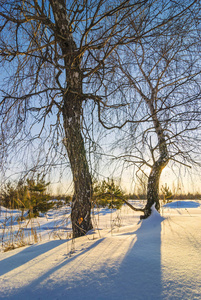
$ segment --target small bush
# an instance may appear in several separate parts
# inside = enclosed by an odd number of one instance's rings
[[[17,208],[22,210],[22,219],[23,217],[23,211],[28,210],[29,217],[35,217],[39,215],[39,212],[45,213],[46,212],[53,207],[53,203],[50,200],[50,195],[46,191],[49,184],[44,181],[43,179],[39,179],[38,175],[37,180],[31,179],[27,179],[25,183],[23,181],[19,181],[16,185],[10,183],[10,182],[6,184],[1,192],[1,203],[5,208],[13,209]]]
[[[163,195],[163,199],[164,197],[163,201],[166,202],[172,202],[169,200],[173,198],[173,195],[170,189],[167,185],[167,183],[164,187],[162,184],[161,191]]]
[[[102,182],[97,182],[94,184],[93,191],[93,202],[94,206],[101,207],[106,207],[112,209],[120,209],[124,202],[121,199],[124,195],[119,186],[115,184],[113,179],[108,179],[108,181],[103,180]]]
[[[53,204],[50,200],[50,195],[47,193],[46,192],[47,186],[48,188],[49,183],[44,183],[46,182],[42,179],[37,178],[37,181],[32,179],[30,181],[28,178],[27,183],[29,195],[28,193],[29,202],[30,212],[34,217],[39,216],[39,212],[44,213],[48,211],[49,209],[53,208]]]

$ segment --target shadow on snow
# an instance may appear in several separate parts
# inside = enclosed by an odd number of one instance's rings
[[[62,244],[66,242],[65,240],[53,240],[55,241],[50,241],[44,244],[38,245],[32,245],[25,248],[21,251],[19,253],[15,254],[13,256],[3,259],[5,260],[0,261],[0,276],[1,276],[11,271],[32,260],[40,255],[45,253]]]
[[[75,260],[75,267],[82,263],[82,255],[85,260],[84,264],[89,257],[89,263],[91,263],[90,255],[91,251],[101,253],[103,244],[107,239],[102,238],[93,243],[92,245],[80,253],[64,260],[60,263],[33,281],[28,285],[20,289],[15,290],[15,294],[7,299],[24,299],[27,297],[30,299],[63,299],[63,297],[75,300],[85,299],[90,300],[94,299],[99,300],[133,300],[154,300],[161,299],[162,288],[161,279],[161,226],[162,218],[156,222],[150,222],[149,219],[141,221],[141,225],[139,229],[131,233],[120,233],[110,238],[111,240],[119,237],[123,241],[127,234],[130,240],[129,249],[125,249],[123,260],[110,265],[110,257],[106,258],[105,262],[101,263],[104,258],[104,251],[100,260],[100,268],[95,270],[89,266],[87,270],[82,272],[80,276],[74,276],[73,278],[69,275],[68,264]],[[39,245],[35,247],[36,252],[29,251],[30,248],[25,249],[25,259],[24,263],[32,259],[41,253]],[[66,277],[62,278],[62,281],[52,281],[51,276],[65,266]],[[44,251],[47,251],[63,243],[60,240],[58,243],[54,242],[49,242]],[[23,255],[20,253],[11,258],[10,262],[17,260],[18,255]],[[111,251],[118,253],[118,244]],[[4,263],[9,262],[7,258]],[[15,268],[18,266],[16,262]],[[45,281],[45,285],[41,284]],[[13,269],[10,265],[10,270]],[[9,272],[9,265],[7,269]]]

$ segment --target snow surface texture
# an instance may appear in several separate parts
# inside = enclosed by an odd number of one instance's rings
[[[183,201],[175,201],[165,204],[164,207],[171,208],[195,208],[200,206],[200,203],[199,203],[195,201],[189,201],[185,200]]]
[[[152,214],[147,220],[139,221],[140,213],[134,212],[124,205],[120,212],[115,213],[105,209],[100,210],[99,215],[95,214],[94,222],[101,230],[93,230],[90,235],[66,242],[65,240],[50,240],[4,253],[0,253],[0,299],[43,299],[102,300],[135,300],[180,299],[184,300],[201,299],[201,209],[200,202],[198,206],[187,208],[182,203],[182,207],[171,208],[167,206],[162,208],[161,215],[153,208]],[[71,254],[69,252],[74,249],[76,250]],[[45,221],[42,220],[44,226]]]

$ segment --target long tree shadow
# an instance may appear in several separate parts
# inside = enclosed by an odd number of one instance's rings
[[[28,262],[32,260],[38,256],[53,249],[53,248],[57,247],[66,242],[65,240],[53,240],[55,241],[50,241],[44,244],[38,245],[33,245],[25,248],[21,251],[20,252],[9,257],[1,261],[0,262],[0,276],[1,276],[11,271]]]
[[[161,224],[163,220],[159,215],[159,218],[143,220],[139,229],[136,231],[128,233],[120,233],[108,240],[103,238],[96,241],[89,247],[83,251],[69,259],[65,259],[55,266],[34,280],[28,285],[16,290],[15,294],[9,296],[8,300],[15,299],[24,299],[27,297],[30,299],[71,299],[76,300],[80,299],[95,300],[154,300],[161,299],[162,290],[161,271]],[[76,268],[80,267],[84,263],[88,263],[88,268],[84,271],[76,274]],[[121,245],[127,238],[128,235],[129,243],[126,242],[125,252],[122,261]],[[59,270],[63,270],[63,276],[61,281],[53,278]],[[111,248],[108,253],[113,253],[112,264],[107,254],[107,250],[109,246]],[[71,266],[69,269],[69,263],[73,263],[75,273],[71,278]],[[98,259],[95,253],[100,254],[100,259],[97,263]],[[97,260],[91,263],[94,258]],[[103,256],[106,252],[106,257]]]
[[[119,268],[118,273],[114,279],[115,282],[113,296],[109,299],[117,299],[154,300],[161,299],[162,290],[162,286],[161,255],[161,223],[164,219],[159,217],[156,221],[143,220],[139,229],[132,234],[136,235],[137,241],[132,245],[129,250],[126,254]]]
[[[60,299],[62,298],[56,296],[59,294],[59,289],[60,291],[61,287],[58,283],[55,287],[54,285],[53,290],[49,290],[49,289],[44,287],[41,291],[39,287],[41,282],[42,282],[48,278],[57,271],[71,262],[75,260],[80,256],[83,255],[88,252],[94,248],[104,240],[104,238],[101,238],[92,244],[92,245],[85,249],[69,258],[65,257],[63,261],[54,267],[49,270],[39,277],[31,282],[30,284],[18,289],[13,293],[9,294],[7,298],[4,294],[3,299],[7,299],[11,300],[24,299]],[[41,252],[38,250],[38,255],[43,253],[54,248],[49,245],[49,247],[41,248],[45,251]],[[28,261],[34,258],[33,255],[32,258],[30,257],[25,260]],[[0,294],[0,298],[1,300],[2,298]],[[35,254],[36,258],[37,254]],[[59,246],[58,243],[57,246]]]
[[[127,235],[130,240],[130,246],[127,250],[122,261],[116,261],[116,267],[114,264],[110,265],[110,258],[106,261],[102,267],[88,276],[84,276],[80,279],[74,282],[74,287],[64,295],[70,296],[74,300],[82,299],[111,300],[153,300],[162,299],[162,281],[161,258],[161,224],[164,219],[158,215],[157,217],[141,221],[140,227],[137,231],[116,235],[116,238],[124,241],[123,236]],[[113,247],[113,251],[118,255],[118,248]]]

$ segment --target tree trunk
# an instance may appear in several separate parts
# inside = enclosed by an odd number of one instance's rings
[[[92,229],[91,214],[91,206],[92,186],[92,182],[87,161],[83,138],[81,133],[81,129],[80,118],[82,110],[82,101],[79,95],[70,91],[68,91],[64,99],[63,113],[65,136],[65,144],[70,162],[73,176],[74,186],[74,194],[72,202],[71,220],[72,222],[73,236],[74,238],[79,237],[85,235],[88,231]]]
[[[85,235],[87,231],[92,230],[91,213],[91,201],[90,201],[92,194],[92,182],[87,161],[83,138],[81,132],[81,128],[80,119],[82,115],[82,80],[81,61],[82,57],[79,53],[71,31],[71,27],[67,9],[66,8],[66,1],[62,0],[50,0],[55,20],[55,26],[58,42],[61,48],[63,56],[65,68],[67,88],[64,94],[63,116],[65,135],[65,139],[64,143],[69,157],[74,183],[74,194],[72,203],[71,220],[72,221],[73,237],[77,237]]]
[[[159,211],[160,207],[159,196],[159,184],[160,176],[162,172],[163,169],[167,163],[160,163],[159,159],[153,166],[148,179],[147,198],[147,203],[144,209],[144,216],[141,216],[141,219],[144,219],[150,216],[151,214],[151,208],[153,204],[155,204],[155,208]]]
[[[82,102],[83,101],[82,94],[82,74],[79,65],[79,61],[75,60],[75,62],[70,64],[69,61],[73,60],[71,56],[66,56],[65,61],[66,66],[70,65],[71,65],[71,69],[66,67],[66,76],[68,85],[68,89],[64,97],[63,115],[65,135],[65,144],[70,162],[74,185],[74,194],[72,202],[71,215],[71,219],[74,238],[82,236],[92,229],[91,214],[92,182],[87,160],[83,137],[81,131]]]
[[[144,216],[141,216],[141,219],[145,219],[151,215],[151,208],[153,204],[155,204],[155,208],[159,211],[160,210],[159,193],[159,182],[162,171],[165,167],[167,164],[169,160],[168,152],[166,142],[164,137],[164,135],[162,139],[161,135],[159,141],[161,144],[159,145],[160,155],[160,156],[158,160],[154,162],[154,164],[152,168],[148,179],[147,198],[147,203],[144,209]]]
[[[147,203],[144,209],[144,215],[139,218],[144,219],[151,215],[151,208],[153,204],[155,204],[155,208],[159,211],[160,210],[159,193],[159,184],[160,178],[162,171],[165,167],[167,164],[169,160],[168,148],[167,147],[164,131],[160,122],[158,119],[157,114],[157,110],[154,109],[153,104],[154,101],[149,101],[148,104],[151,112],[156,134],[157,134],[158,142],[159,157],[158,160],[154,161],[153,167],[152,168],[148,179],[147,198]]]

